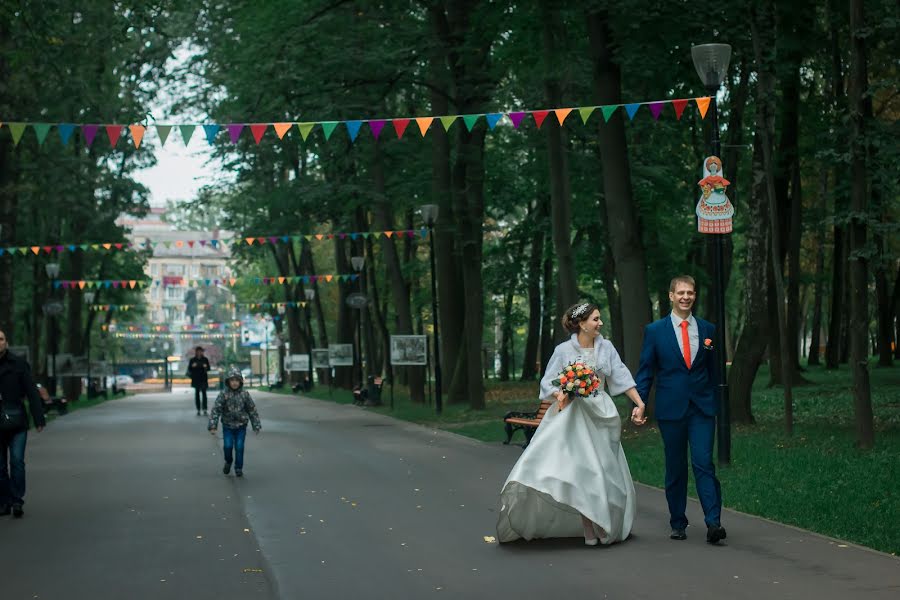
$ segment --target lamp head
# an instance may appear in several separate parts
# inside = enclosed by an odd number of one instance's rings
[[[306,300],[310,301],[314,299],[316,294],[315,290],[313,289],[305,289],[304,292]]]
[[[727,44],[703,44],[691,47],[693,64],[705,87],[709,89],[718,89],[726,75],[730,60],[732,47]]]
[[[439,206],[435,204],[422,205],[421,209],[422,216],[425,223],[428,227],[433,227],[436,222],[438,218],[439,212]]]
[[[47,275],[50,279],[57,279],[58,275],[59,275],[60,267],[59,263],[52,262],[46,264],[45,268]]]
[[[359,272],[363,269],[365,262],[365,256],[351,256],[351,262],[352,266],[355,271]]]

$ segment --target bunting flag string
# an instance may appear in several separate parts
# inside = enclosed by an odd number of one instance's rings
[[[230,328],[242,326],[243,321],[239,320],[227,323],[209,323],[192,325],[188,324],[178,327],[172,327],[163,324],[151,325],[119,325],[117,330],[121,331],[146,333],[149,332],[161,332],[165,333],[184,332],[208,332],[218,330],[226,330]],[[104,324],[100,327],[104,331],[108,331],[109,324]]]
[[[117,338],[134,339],[151,339],[166,338],[178,336],[183,337],[190,337],[194,339],[212,339],[239,338],[241,333],[216,333],[194,332],[170,332],[168,333],[117,333],[113,336]]]
[[[324,274],[318,275],[256,277],[243,277],[200,279],[190,279],[175,276],[152,280],[54,280],[53,284],[54,288],[71,289],[142,289],[148,286],[163,287],[179,286],[196,287],[211,287],[219,286],[232,287],[238,284],[263,285],[282,285],[357,281],[359,274]]]
[[[196,305],[198,309],[207,310],[218,307],[228,309],[246,307],[253,309],[292,308],[306,308],[308,302],[302,301],[291,301],[287,302],[256,302],[222,303],[215,304],[201,303]],[[88,310],[97,312],[126,311],[134,310],[142,306],[135,304],[89,304]],[[185,309],[187,304],[182,303],[170,304],[166,303],[165,307]],[[151,302],[146,305],[152,308],[162,308],[164,303],[158,302]]]
[[[321,129],[324,140],[328,141],[338,126],[343,125],[351,142],[359,138],[363,125],[367,125],[373,139],[378,140],[390,122],[398,140],[402,138],[409,123],[414,119],[423,138],[436,118],[446,132],[460,120],[469,132],[481,118],[485,118],[488,128],[492,131],[504,116],[508,118],[514,129],[518,129],[527,115],[531,115],[538,130],[552,111],[561,127],[571,111],[578,111],[584,125],[596,109],[600,109],[606,122],[620,106],[624,109],[629,120],[633,120],[642,106],[647,105],[654,121],[658,121],[666,105],[672,104],[676,120],[681,120],[685,107],[692,101],[696,104],[701,120],[706,118],[711,96],[639,102],[597,106],[559,107],[549,109],[419,117],[404,117],[324,121],[256,123],[156,124],[149,128],[146,124],[87,124],[9,121],[0,119],[0,127],[5,126],[9,129],[14,145],[18,145],[28,129],[32,130],[39,145],[43,146],[51,128],[56,126],[61,144],[68,145],[76,129],[80,129],[87,146],[91,146],[100,128],[105,131],[111,147],[116,147],[127,128],[135,148],[140,148],[148,129],[155,129],[162,148],[169,138],[173,128],[177,128],[185,145],[189,143],[197,127],[201,128],[208,144],[213,145],[223,130],[232,144],[237,144],[247,129],[258,146],[271,126],[279,140],[283,139],[295,126],[304,143],[318,125]]]
[[[120,242],[53,244],[32,244],[24,246],[0,247],[0,256],[7,254],[14,256],[37,256],[79,251],[110,252],[135,249],[140,250],[164,248],[183,248],[208,247],[214,249],[224,249],[228,246],[261,246],[267,244],[290,243],[310,243],[314,241],[324,241],[338,239],[356,240],[360,238],[412,239],[428,237],[428,228],[421,229],[362,232],[336,232],[330,233],[252,236],[204,239],[186,239],[155,241],[148,239],[137,242]]]

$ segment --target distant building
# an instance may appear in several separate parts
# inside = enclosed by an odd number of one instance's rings
[[[145,273],[153,282],[144,289],[150,324],[166,324],[173,330],[190,323],[199,324],[213,320],[230,319],[233,314],[232,309],[223,314],[221,304],[235,301],[231,290],[223,286],[206,286],[204,279],[228,279],[232,276],[229,245],[213,244],[198,242],[233,237],[233,233],[219,230],[207,231],[176,231],[171,224],[163,221],[166,208],[153,207],[147,215],[141,218],[122,216],[117,223],[130,229],[129,240],[136,245],[142,245],[148,241],[153,243],[153,254],[145,266]],[[191,346],[190,337],[176,337],[174,341],[178,352]],[[203,285],[191,286],[194,281],[202,281]],[[167,246],[156,242],[170,242]],[[209,304],[217,306],[208,309]]]

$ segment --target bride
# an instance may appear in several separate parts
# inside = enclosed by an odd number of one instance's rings
[[[572,306],[563,316],[562,325],[572,334],[571,339],[557,346],[541,381],[540,398],[556,400],[544,416],[530,443],[513,468],[501,491],[501,506],[497,529],[499,542],[524,539],[584,536],[586,545],[609,544],[626,539],[630,533],[635,511],[635,492],[629,468],[620,443],[621,423],[617,409],[610,396],[625,393],[635,405],[631,419],[637,425],[645,424],[644,404],[635,389],[634,380],[611,343],[600,335],[602,324],[598,307],[590,302]],[[570,397],[551,383],[563,367],[578,360],[593,368],[601,380],[599,395]],[[604,381],[610,393],[603,391]]]

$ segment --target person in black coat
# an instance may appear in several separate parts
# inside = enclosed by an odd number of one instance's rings
[[[201,395],[202,397],[202,410],[204,415],[207,414],[208,371],[210,370],[210,362],[204,355],[204,349],[199,346],[195,350],[195,356],[190,360],[187,372],[187,374],[191,379],[191,385],[195,390],[195,404],[198,416],[201,414]]]
[[[0,412],[0,482],[0,516],[12,514],[17,518],[22,518],[25,490],[25,467],[24,456],[27,437],[28,423],[23,398],[28,398],[31,417],[37,432],[41,432],[46,424],[42,402],[32,379],[29,365],[23,358],[10,354],[5,332],[0,329]]]

